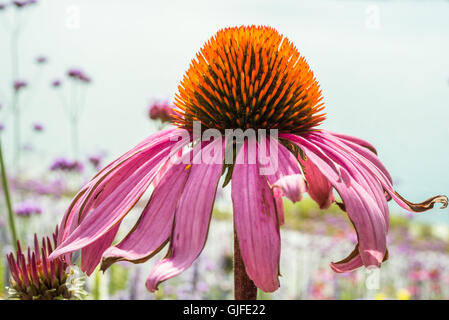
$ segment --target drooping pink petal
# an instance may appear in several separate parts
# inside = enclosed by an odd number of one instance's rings
[[[350,255],[346,258],[340,261],[336,262],[331,262],[330,265],[333,271],[338,272],[336,273],[341,273],[353,271],[363,266],[363,263],[360,255],[358,249],[358,245],[357,245]]]
[[[361,178],[360,172],[360,168],[345,159],[336,151],[326,147],[325,144],[321,144],[316,141],[293,135],[284,135],[289,139],[297,144],[328,180],[339,193],[343,201],[347,213],[354,225],[358,234],[359,244],[358,251],[365,266],[380,266],[386,254],[386,235],[388,226],[382,208],[383,204],[379,204],[369,185],[365,179]],[[337,163],[340,174],[336,176],[334,168]],[[357,254],[349,261],[356,262]]]
[[[97,206],[109,195],[112,190],[115,190],[120,183],[146,161],[153,154],[157,153],[160,148],[168,142],[174,145],[173,149],[180,148],[185,141],[176,142],[179,137],[184,131],[179,132],[179,129],[164,130],[148,137],[134,148],[112,162],[103,169],[82,188],[74,198],[63,218],[61,225],[61,231],[58,235],[58,243],[61,243],[77,227],[84,217],[89,211]]]
[[[358,182],[368,193],[372,195],[378,207],[382,212],[388,231],[389,221],[389,212],[387,203],[381,183],[377,180],[373,174],[352,157],[330,141],[311,134],[306,137],[317,146],[330,158],[337,164],[346,170],[354,180]]]
[[[292,174],[294,175],[283,176],[277,181],[273,184],[272,188],[280,188],[282,191],[282,195],[286,196],[290,200],[293,202],[297,202],[301,200],[303,192],[304,194],[307,190],[304,179],[302,174]]]
[[[117,245],[106,250],[103,256],[102,266],[102,270],[106,270],[113,262],[124,260],[134,262],[139,262],[144,261],[159,251],[168,240],[172,230],[173,222],[176,206],[190,172],[186,166],[186,162],[182,161],[180,163],[172,164],[169,169],[161,179],[159,184],[156,187],[148,203],[135,226],[125,238]],[[185,154],[184,158],[192,156],[190,151],[189,154]]]
[[[375,147],[370,143],[365,140],[362,139],[357,137],[351,136],[344,134],[321,130],[322,133],[326,132],[334,136],[345,140],[361,146],[369,150],[373,153],[377,155],[377,151]]]
[[[265,175],[270,185],[273,185],[282,178],[286,176],[302,174],[299,162],[292,153],[275,139],[271,136],[266,141],[266,149],[264,150],[267,154],[262,156],[259,152],[258,156],[260,169],[261,174]],[[258,150],[261,150],[263,139],[258,144]],[[302,184],[304,181],[298,181],[298,184]],[[298,185],[295,189],[301,189]]]
[[[323,210],[328,208],[334,201],[334,196],[332,190],[332,186],[323,174],[317,168],[313,163],[313,162],[307,159],[305,160],[300,157],[299,156],[299,160],[304,168],[304,173],[306,181],[308,182],[307,191],[309,195],[319,206]]]
[[[81,249],[81,270],[85,272],[89,276],[91,275],[100,261],[102,256],[106,249],[110,247],[118,231],[120,226],[120,222],[95,242]]]
[[[279,286],[278,274],[279,276],[280,239],[279,226],[276,213],[275,202],[272,192],[268,185],[265,177],[260,175],[259,169],[259,164],[248,164],[248,158],[255,156],[250,154],[255,149],[249,144],[256,144],[255,138],[245,142],[245,146],[238,154],[232,177],[232,196],[234,212],[234,223],[240,247],[241,254],[245,265],[247,274],[253,281],[257,287],[264,291],[269,292],[275,291]]]
[[[188,178],[178,204],[175,215],[175,221],[173,231],[170,240],[170,248],[168,256],[156,264],[151,271],[146,282],[147,289],[152,292],[157,290],[158,284],[181,273],[191,265],[201,252],[204,246],[208,231],[211,214],[218,182],[222,172],[224,151],[224,146],[220,138],[205,146],[201,151],[195,154]],[[202,160],[204,154],[210,155],[211,150],[217,150],[217,145],[221,147],[221,155],[217,152],[211,157],[207,163],[195,158],[200,156]]]
[[[282,196],[286,196],[293,202],[300,201],[302,193],[306,192],[304,178],[301,174],[301,169],[298,161],[292,153],[275,139],[270,135],[266,142],[262,138],[258,143],[259,147],[263,147],[265,142],[266,148],[259,148],[258,158],[260,167],[264,168],[262,173],[266,176],[269,183],[273,190],[273,194],[275,198],[276,208],[280,225],[284,224],[284,209]]]
[[[436,203],[441,203],[441,209],[446,208],[448,204],[448,198],[442,195],[438,195],[430,198],[420,203],[413,203],[405,199],[394,190],[391,177],[386,169],[377,157],[377,156],[367,151],[356,144],[350,141],[339,139],[325,131],[314,132],[313,135],[320,135],[333,142],[340,149],[345,151],[355,159],[364,167],[381,183],[383,188],[388,192],[389,196],[395,200],[401,207],[407,210],[415,212],[423,212],[433,208]]]
[[[173,154],[172,160],[166,162],[162,167],[153,180],[152,185],[155,187],[159,184],[165,175],[173,166],[173,165],[177,163],[178,159],[181,159],[183,155],[183,149],[180,149],[174,156]]]
[[[279,225],[283,225],[285,222],[284,211],[283,194],[282,190],[279,188],[274,188],[272,189],[273,193],[273,196],[275,200],[276,210],[278,217]]]
[[[167,136],[162,142],[160,141],[152,147],[148,147],[142,155],[134,157],[132,161],[122,168],[121,174],[117,173],[114,176],[117,182],[112,190],[109,184],[103,188],[109,188],[108,192],[103,192],[90,195],[81,206],[79,213],[75,213],[78,217],[79,225],[64,240],[52,254],[50,258],[54,258],[62,254],[72,252],[88,245],[99,239],[121,220],[137,202],[148,187],[161,166],[173,152],[172,148],[178,141],[171,141],[171,137]],[[84,218],[80,221],[80,216],[83,212],[83,206],[93,210],[88,215],[84,214]],[[96,200],[101,197],[101,201]]]

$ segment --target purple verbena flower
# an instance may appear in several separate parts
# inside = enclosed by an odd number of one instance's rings
[[[18,92],[24,88],[25,88],[29,85],[28,84],[26,81],[22,80],[15,80],[13,83],[14,90],[17,92]]]
[[[33,215],[37,215],[42,213],[42,209],[40,205],[34,201],[32,200],[25,200],[25,201],[18,203],[14,206],[14,211],[16,215],[20,216],[24,216],[28,217]]]
[[[77,68],[72,68],[67,71],[67,76],[72,79],[83,82],[84,83],[89,83],[91,82],[91,78],[82,70]]]
[[[172,120],[173,110],[173,106],[171,105],[167,102],[157,102],[157,101],[151,104],[150,104],[148,112],[150,119],[155,120],[159,120],[163,122],[169,122]]]
[[[33,130],[37,132],[42,132],[44,130],[44,126],[40,123],[34,123],[33,126]]]
[[[52,81],[51,84],[52,87],[57,88],[61,86],[62,84],[61,80],[57,79],[56,79]]]
[[[101,164],[101,162],[103,159],[103,155],[99,154],[95,154],[97,155],[92,155],[88,157],[88,160],[95,169],[99,169]]]
[[[37,64],[44,64],[48,62],[48,58],[44,56],[40,56],[36,57],[36,60],[35,60]]]
[[[83,168],[83,165],[79,161],[66,159],[64,158],[57,158],[52,164],[50,168],[51,171],[57,171],[78,172],[82,172]]]

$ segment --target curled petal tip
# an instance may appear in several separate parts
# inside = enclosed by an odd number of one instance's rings
[[[411,210],[415,212],[423,212],[433,208],[436,202],[437,203],[441,203],[441,209],[444,209],[448,207],[448,197],[444,195],[438,195],[430,198],[420,203],[413,203],[405,199],[399,194],[395,191],[395,195],[401,199],[410,209]]]
[[[438,202],[442,204],[440,208],[440,209],[444,209],[448,207],[448,197],[443,195],[439,195],[441,196],[437,196],[438,198],[439,199],[434,202]]]

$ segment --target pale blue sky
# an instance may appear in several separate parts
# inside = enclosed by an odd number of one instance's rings
[[[161,1],[41,0],[39,5],[30,10],[21,40],[21,76],[30,80],[36,70],[33,60],[36,55],[45,54],[50,60],[43,73],[42,82],[30,96],[24,112],[24,137],[31,122],[38,121],[45,124],[46,132],[32,141],[39,144],[39,157],[28,159],[34,168],[47,168],[52,156],[69,153],[69,130],[57,94],[47,87],[50,80],[63,74],[68,67],[80,66],[95,79],[87,93],[82,123],[81,142],[86,153],[107,149],[109,159],[121,154],[156,129],[146,118],[146,107],[151,98],[171,98],[188,64],[202,44],[220,28],[244,24],[262,24],[274,27],[290,39],[307,59],[322,87],[328,116],[322,127],[367,139],[377,147],[380,156],[398,183],[398,190],[411,201],[419,201],[438,193],[449,193],[448,143],[449,85],[449,1],[346,1],[342,0],[288,1]],[[9,57],[5,47],[9,37],[0,29],[0,88],[3,93],[9,81]],[[435,210],[428,214],[439,221],[448,220],[448,212]],[[73,14],[79,11],[79,28],[73,28]],[[10,138],[6,131],[6,148]],[[5,111],[0,116],[4,120]]]

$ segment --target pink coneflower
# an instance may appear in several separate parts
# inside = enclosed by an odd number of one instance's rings
[[[79,299],[86,294],[83,289],[84,279],[77,274],[75,269],[71,269],[67,263],[61,258],[50,260],[48,258],[56,244],[57,234],[57,230],[53,237],[53,244],[49,237],[43,238],[40,246],[36,234],[34,237],[34,250],[29,247],[27,251],[23,252],[18,241],[18,249],[16,255],[12,253],[7,255],[7,259],[11,273],[10,286],[8,289],[9,299],[32,300],[50,300],[73,299]]]
[[[176,111],[173,122],[178,128],[168,129],[152,135],[99,172],[74,198],[61,223],[60,244],[51,257],[67,255],[76,250],[82,249],[82,269],[90,274],[102,259],[102,270],[117,261],[145,262],[169,243],[167,255],[153,267],[146,282],[148,290],[155,291],[160,282],[172,278],[187,269],[200,254],[205,243],[218,183],[221,176],[225,174],[225,183],[231,181],[236,241],[247,274],[257,287],[270,293],[279,287],[280,226],[284,219],[281,196],[298,202],[305,191],[325,210],[335,201],[346,211],[357,232],[358,242],[354,250],[346,259],[332,264],[332,269],[338,272],[350,271],[362,266],[379,266],[388,257],[386,239],[389,222],[387,201],[392,198],[405,209],[418,212],[431,209],[437,201],[447,206],[446,196],[437,196],[417,204],[405,200],[393,189],[391,177],[378,158],[372,145],[361,139],[316,128],[324,119],[321,93],[318,83],[308,65],[292,43],[272,28],[252,26],[222,29],[207,42],[192,62],[182,81],[175,99]],[[159,172],[168,162],[169,167],[155,186],[153,193],[134,228],[117,244],[111,247],[122,220],[145,192]],[[237,144],[231,139],[222,140],[228,129],[279,130],[279,139],[271,136],[264,142],[250,136]],[[214,133],[212,140],[196,138],[194,121],[201,123],[201,134]],[[235,155],[230,164],[223,159],[235,149]],[[180,160],[178,149],[185,147]],[[342,199],[334,199],[334,189]],[[277,169],[264,171],[267,167]]]

